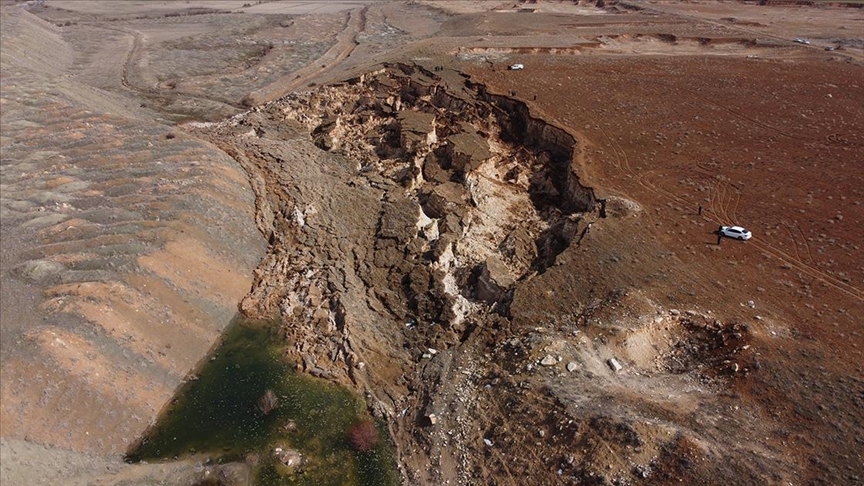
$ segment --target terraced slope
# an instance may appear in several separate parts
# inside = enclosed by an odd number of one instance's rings
[[[119,455],[147,427],[187,373],[205,353],[236,312],[236,304],[251,286],[250,275],[265,246],[251,219],[252,199],[245,175],[232,159],[208,144],[131,112],[126,99],[72,80],[66,75],[77,59],[57,28],[18,8],[8,8],[2,14],[2,166],[2,242],[0,368],[2,372],[0,422],[4,444],[3,479],[15,482],[15,468],[28,464],[4,459],[25,446],[13,445],[22,440],[77,453],[101,456]],[[61,477],[74,468],[75,459],[55,471]],[[48,460],[48,452],[33,461]]]

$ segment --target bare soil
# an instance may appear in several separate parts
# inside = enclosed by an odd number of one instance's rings
[[[161,2],[157,5],[59,1],[2,6],[2,282],[0,468],[3,484],[51,484],[61,477],[76,483],[194,482],[215,473],[230,485],[247,480],[243,465],[212,470],[193,459],[150,466],[123,466],[118,457],[154,418],[235,312],[261,317],[278,316],[300,368],[363,392],[371,411],[389,423],[404,484],[598,484],[854,484],[862,480],[864,266],[862,260],[864,110],[862,9],[859,4],[758,5],[735,2],[607,2],[603,8],[570,2],[332,2]],[[741,223],[755,234],[751,241],[717,240],[717,226]]]

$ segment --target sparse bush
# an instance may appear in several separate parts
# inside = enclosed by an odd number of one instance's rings
[[[368,419],[360,421],[349,429],[349,438],[353,447],[358,451],[363,452],[367,452],[375,448],[379,440],[378,431],[373,421]]]
[[[257,407],[260,412],[264,415],[268,415],[279,407],[279,402],[278,398],[275,393],[272,389],[267,389],[264,394],[261,398],[259,398]]]
[[[176,138],[176,134],[172,133],[167,133],[165,136],[166,139],[170,140]]]

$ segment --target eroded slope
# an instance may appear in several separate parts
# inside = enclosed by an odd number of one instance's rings
[[[251,316],[279,315],[295,357],[307,372],[354,385],[365,391],[370,407],[391,424],[405,478],[412,483],[470,483],[481,478],[507,484],[529,475],[539,481],[675,481],[683,474],[709,481],[715,471],[761,477],[763,469],[780,471],[789,464],[767,452],[757,440],[758,430],[729,431],[712,423],[726,412],[729,397],[745,378],[753,357],[747,325],[723,322],[704,312],[668,310],[629,284],[596,299],[558,292],[556,304],[537,296],[544,286],[562,288],[570,278],[595,278],[571,273],[583,240],[600,230],[612,235],[642,216],[639,205],[621,198],[598,201],[591,189],[580,184],[572,159],[579,142],[569,133],[532,116],[524,103],[495,94],[453,72],[397,63],[345,83],[283,98],[221,124],[196,128],[249,170],[255,189],[258,227],[270,240],[268,255],[256,272],[253,290],[240,307]],[[612,369],[611,357],[628,364],[626,377]],[[684,474],[695,457],[711,461]]]
[[[0,420],[3,440],[2,482],[16,485],[30,478],[47,483],[74,481],[78,473],[89,472],[106,457],[119,458],[155,416],[236,313],[236,304],[251,286],[249,275],[264,248],[251,220],[252,202],[244,172],[229,158],[210,145],[131,113],[118,97],[70,79],[66,72],[74,63],[74,51],[63,40],[57,28],[18,8],[4,8],[2,18],[2,111],[0,220],[2,224],[0,362],[2,369]],[[57,455],[71,459],[50,467]]]

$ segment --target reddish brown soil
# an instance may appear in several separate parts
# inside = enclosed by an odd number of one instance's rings
[[[761,366],[735,387],[741,401],[757,404],[763,419],[775,425],[766,445],[795,457],[806,481],[846,482],[860,475],[860,456],[849,451],[860,449],[861,397],[864,294],[860,223],[864,220],[864,180],[858,166],[864,153],[864,85],[861,81],[861,67],[817,54],[794,62],[718,57],[632,58],[582,58],[530,57],[525,72],[469,68],[472,77],[500,93],[514,92],[535,110],[576,134],[584,159],[580,168],[586,182],[605,195],[619,195],[638,201],[647,216],[625,232],[616,246],[589,250],[590,258],[580,258],[574,271],[584,275],[604,274],[607,286],[633,279],[643,279],[641,287],[671,307],[685,303],[751,323]],[[714,230],[728,224],[741,224],[754,231],[753,239],[745,243],[726,240],[718,247]],[[639,267],[621,268],[605,264],[614,254],[638,257]],[[575,284],[590,294],[600,285],[592,281]]]

